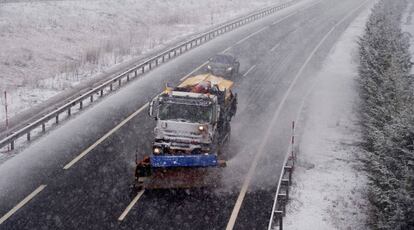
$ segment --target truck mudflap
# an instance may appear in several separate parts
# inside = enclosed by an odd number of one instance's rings
[[[196,155],[166,155],[150,156],[150,163],[151,167],[155,168],[178,167],[215,167],[222,166],[222,161],[217,159],[217,155],[213,154],[200,154]]]

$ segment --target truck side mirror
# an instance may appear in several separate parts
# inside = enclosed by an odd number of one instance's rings
[[[154,101],[150,101],[149,104],[149,108],[148,113],[150,117],[153,117],[153,107]]]
[[[214,124],[218,124],[217,123],[219,119],[220,113],[220,108],[218,105],[216,108],[216,113],[214,115],[214,119],[213,117],[214,121],[213,120]]]
[[[151,101],[150,100],[149,106],[148,113],[150,117],[156,118],[157,114],[158,104],[158,99],[157,97],[155,98]]]

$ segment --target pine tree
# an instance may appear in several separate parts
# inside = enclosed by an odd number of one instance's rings
[[[410,73],[412,66],[409,50],[409,39],[402,33],[400,25],[402,13],[407,4],[405,0],[382,0],[375,5],[366,26],[364,35],[360,38],[360,64],[359,68],[360,82],[360,95],[362,99],[360,112],[366,149],[368,153],[366,164],[370,182],[369,200],[371,204],[370,223],[373,229],[414,229],[414,86],[414,80]]]

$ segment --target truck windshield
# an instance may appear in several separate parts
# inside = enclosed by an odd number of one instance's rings
[[[200,123],[205,123],[211,121],[212,113],[212,106],[204,106],[190,105],[182,104],[167,103],[160,104],[159,111],[159,120],[177,120],[181,121],[181,120],[189,122]]]

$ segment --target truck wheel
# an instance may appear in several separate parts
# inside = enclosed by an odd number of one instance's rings
[[[226,142],[228,143],[231,139],[231,127],[229,123],[228,133]]]
[[[235,78],[239,76],[239,69],[240,65],[238,62],[237,68],[236,66],[235,70],[233,74],[233,78]]]

